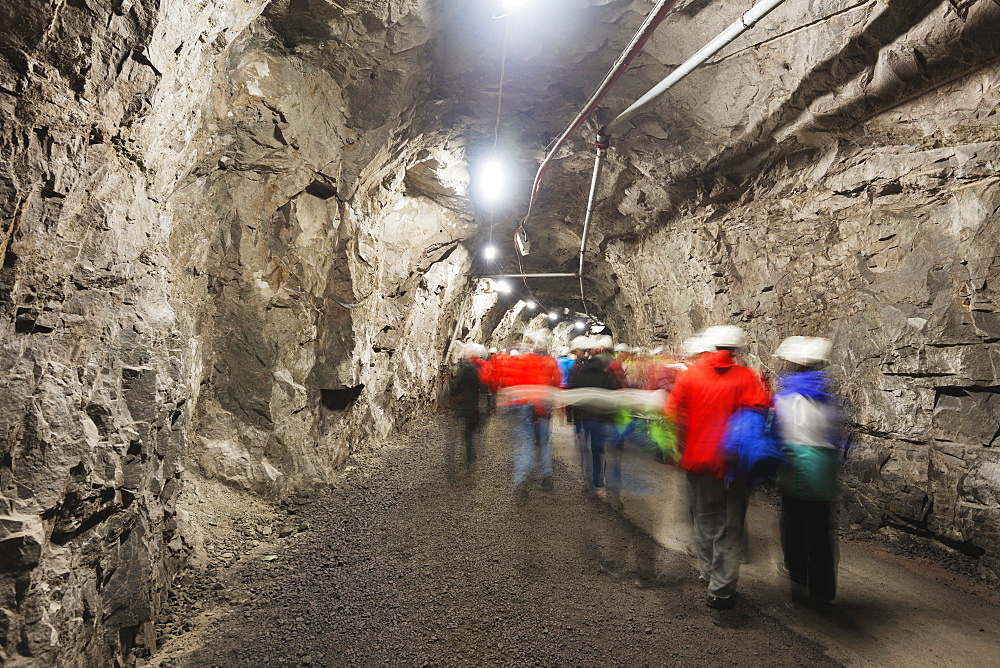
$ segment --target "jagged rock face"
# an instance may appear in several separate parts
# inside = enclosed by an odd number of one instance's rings
[[[0,142],[0,200],[4,224],[2,286],[4,383],[0,413],[5,438],[0,453],[0,663],[106,665],[154,647],[156,615],[170,581],[190,550],[185,516],[176,508],[185,480],[205,475],[272,498],[326,479],[356,445],[376,442],[438,391],[438,357],[446,347],[471,263],[461,242],[472,230],[471,217],[453,204],[468,182],[462,145],[448,127],[416,136],[400,136],[430,69],[424,45],[434,34],[424,2],[219,2],[204,6],[179,0],[159,3],[24,3],[0,8],[0,104],[5,121]]]
[[[548,0],[512,17],[499,149],[518,169],[516,197],[490,211],[469,195],[475,169],[492,148],[503,24],[490,4],[449,0],[253,0],[54,3],[34,0],[0,5],[0,216],[2,220],[0,425],[0,661],[26,665],[126,663],[155,643],[155,620],[168,583],[191,549],[188,521],[177,505],[187,481],[203,475],[270,498],[326,480],[352,449],[375,442],[434,397],[450,336],[501,340],[526,326],[510,299],[465,289],[470,271],[483,269],[470,251],[490,234],[509,240],[540,154],[604,73],[651,6],[646,0]],[[864,433],[851,459],[852,523],[902,525],[984,552],[983,565],[994,569],[1000,543],[998,514],[996,300],[997,7],[990,1],[828,0],[788,4],[635,122],[614,144],[588,253],[589,308],[633,342],[674,340],[707,323],[738,320],[752,332],[759,360],[787,333],[831,334]],[[527,271],[574,271],[596,120],[555,161],[528,229],[534,243]],[[682,0],[597,114],[604,123],[750,4]],[[542,301],[579,310],[575,282],[532,284]],[[504,261],[489,270],[516,268],[507,243]]]
[[[606,261],[605,286],[594,291],[617,329],[637,340],[676,341],[707,325],[734,321],[752,333],[751,361],[775,369],[770,355],[782,338],[794,334],[831,336],[835,345],[834,369],[855,409],[859,435],[847,463],[848,522],[855,527],[887,526],[938,539],[980,559],[981,574],[995,579],[1000,571],[1000,506],[997,501],[1000,406],[1000,303],[997,296],[1000,183],[995,175],[1000,153],[998,41],[1000,12],[994,3],[881,3],[791,5],[762,31],[754,54],[738,48],[676,88],[656,116],[635,123],[640,132],[653,122],[692,133],[714,127],[715,135],[673,146],[671,138],[655,144],[655,157],[629,134],[613,162],[594,262]]]

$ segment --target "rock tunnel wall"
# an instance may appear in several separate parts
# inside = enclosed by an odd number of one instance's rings
[[[124,665],[155,643],[155,620],[172,577],[183,565],[196,535],[180,503],[201,476],[268,498],[327,480],[353,449],[376,442],[437,394],[439,363],[462,307],[461,336],[504,341],[527,324],[492,295],[465,296],[477,220],[467,203],[466,149],[494,101],[477,66],[493,57],[491,42],[455,40],[459,2],[423,0],[32,1],[0,4],[0,214],[2,218],[0,444],[0,660],[17,665]],[[642,118],[612,155],[591,254],[598,314],[627,339],[670,341],[711,322],[737,320],[757,338],[752,354],[762,361],[782,335],[804,331],[834,335],[845,382],[863,428],[850,462],[851,522],[860,526],[892,525],[947,540],[995,571],[999,544],[997,435],[996,210],[996,7],[991,1],[825,0],[785,5],[752,46],[737,44],[655,113]],[[517,131],[544,144],[597,75],[650,6],[642,0],[578,0],[566,23],[589,28],[518,52],[510,86]],[[627,102],[740,12],[741,4],[682,1],[608,103]],[[582,186],[570,206],[556,198],[540,210],[553,229],[535,240],[556,271],[575,261],[572,215]],[[552,180],[578,181],[591,160],[584,142],[562,154]],[[539,66],[567,51],[563,69]]]
[[[423,2],[358,3],[360,10],[321,1],[300,6],[251,0],[134,2],[64,2],[4,3],[0,10],[0,187],[4,260],[0,275],[2,326],[0,424],[0,663],[15,665],[122,665],[155,646],[155,621],[170,582],[192,548],[189,520],[177,504],[187,481],[202,476],[272,498],[327,479],[355,447],[376,442],[435,395],[438,357],[445,349],[465,288],[471,258],[462,243],[472,228],[470,217],[446,206],[467,184],[461,145],[450,146],[448,131],[424,135],[410,105],[425,90],[428,70],[420,55],[434,28]]]
[[[752,333],[751,361],[775,369],[771,354],[783,337],[794,334],[830,336],[835,344],[835,372],[852,404],[858,432],[847,462],[845,521],[851,526],[931,537],[978,559],[980,574],[996,581],[1000,568],[1000,305],[995,285],[1000,278],[1000,143],[997,8],[989,3],[925,3],[921,5],[867,2],[810,25],[802,15],[791,23],[808,27],[779,39],[761,38],[760,53],[725,55],[687,85],[713,92],[714,99],[697,101],[697,113],[712,113],[716,132],[734,138],[704,155],[667,154],[659,163],[637,150],[634,136],[616,158],[612,193],[601,212],[620,227],[599,241],[619,291],[605,302],[616,328],[639,341],[678,340],[709,324],[735,322]],[[774,88],[760,87],[756,68],[763,57],[792,73]],[[683,113],[692,91],[678,89],[669,113]],[[724,95],[736,95],[736,105],[721,101]],[[729,82],[723,87],[707,85],[711,79]]]

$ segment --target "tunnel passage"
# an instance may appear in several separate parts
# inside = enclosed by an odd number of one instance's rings
[[[734,321],[750,332],[749,362],[765,369],[779,340],[796,333],[829,336],[835,343],[834,369],[855,409],[858,435],[846,476],[846,527],[906,541],[915,526],[921,539],[974,553],[979,576],[995,582],[998,566],[997,402],[998,278],[997,92],[1000,9],[993,0],[787,2],[629,123],[610,147],[584,252],[584,300],[578,278],[517,281],[518,295],[476,294],[475,277],[519,273],[577,274],[595,131],[740,15],[750,3],[678,2],[590,118],[553,157],[525,230],[531,253],[517,256],[513,233],[522,223],[539,160],[623,52],[652,7],[646,0],[537,0],[508,13],[492,1],[222,0],[205,7],[181,0],[111,6],[27,0],[0,5],[0,323],[0,433],[0,549],[19,555],[0,592],[2,658],[36,665],[129,663],[155,646],[164,593],[189,564],[203,563],[208,519],[191,512],[207,497],[278,499],[335,479],[353,452],[380,442],[439,398],[442,362],[456,327],[480,343],[508,343],[531,319],[510,311],[518,301],[591,316],[632,346],[674,346],[705,326]],[[505,165],[506,191],[491,204],[481,199],[481,165],[494,156]],[[341,409],[325,409],[323,391],[365,390]]]

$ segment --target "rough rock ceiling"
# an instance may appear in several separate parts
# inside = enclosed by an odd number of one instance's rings
[[[681,205],[706,192],[720,201],[737,199],[750,182],[790,155],[817,150],[835,140],[857,138],[863,121],[996,58],[996,8],[989,2],[947,2],[943,0],[829,0],[820,2],[788,2],[678,86],[615,141],[604,183],[587,270],[595,308],[603,313],[617,286],[599,251],[609,239],[633,236],[666,223]],[[389,170],[410,166],[403,186],[476,220],[473,248],[489,236],[491,214],[484,201],[463,197],[465,182],[439,183],[431,163],[418,164],[418,137],[425,145],[446,144],[473,169],[491,153],[505,20],[510,22],[498,151],[511,170],[511,197],[492,209],[493,235],[503,241],[500,264],[483,270],[516,271],[511,233],[526,209],[526,195],[545,147],[571,118],[654,4],[648,1],[535,0],[503,20],[496,3],[445,0],[403,3],[397,10],[388,4],[303,0],[269,4],[264,13],[286,50],[326,70],[343,85],[348,127],[365,130],[390,128],[398,117]],[[750,6],[750,2],[725,3],[697,1],[680,2],[587,126],[581,129],[548,172],[540,202],[528,227],[534,250],[523,266],[528,271],[575,271],[595,131]],[[531,286],[544,301],[579,307],[574,280],[534,281]]]

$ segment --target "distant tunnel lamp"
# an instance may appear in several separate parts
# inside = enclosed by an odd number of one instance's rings
[[[511,288],[510,284],[505,281],[501,280],[496,283],[496,288],[498,292],[506,294],[511,292]]]
[[[480,172],[480,192],[484,198],[491,201],[495,200],[503,193],[505,184],[505,177],[503,168],[498,161],[491,159],[484,164]]]
[[[527,301],[526,305],[528,309],[533,310],[537,307],[537,303],[534,301]]]
[[[575,328],[578,330],[584,330],[587,324],[583,321],[577,321],[575,324]]]
[[[485,259],[490,260],[494,259],[497,255],[497,249],[491,245],[487,245],[483,251],[483,255]]]
[[[559,318],[559,314],[558,313],[553,311],[554,312],[550,312],[548,316],[550,320],[554,321],[558,319]]]

